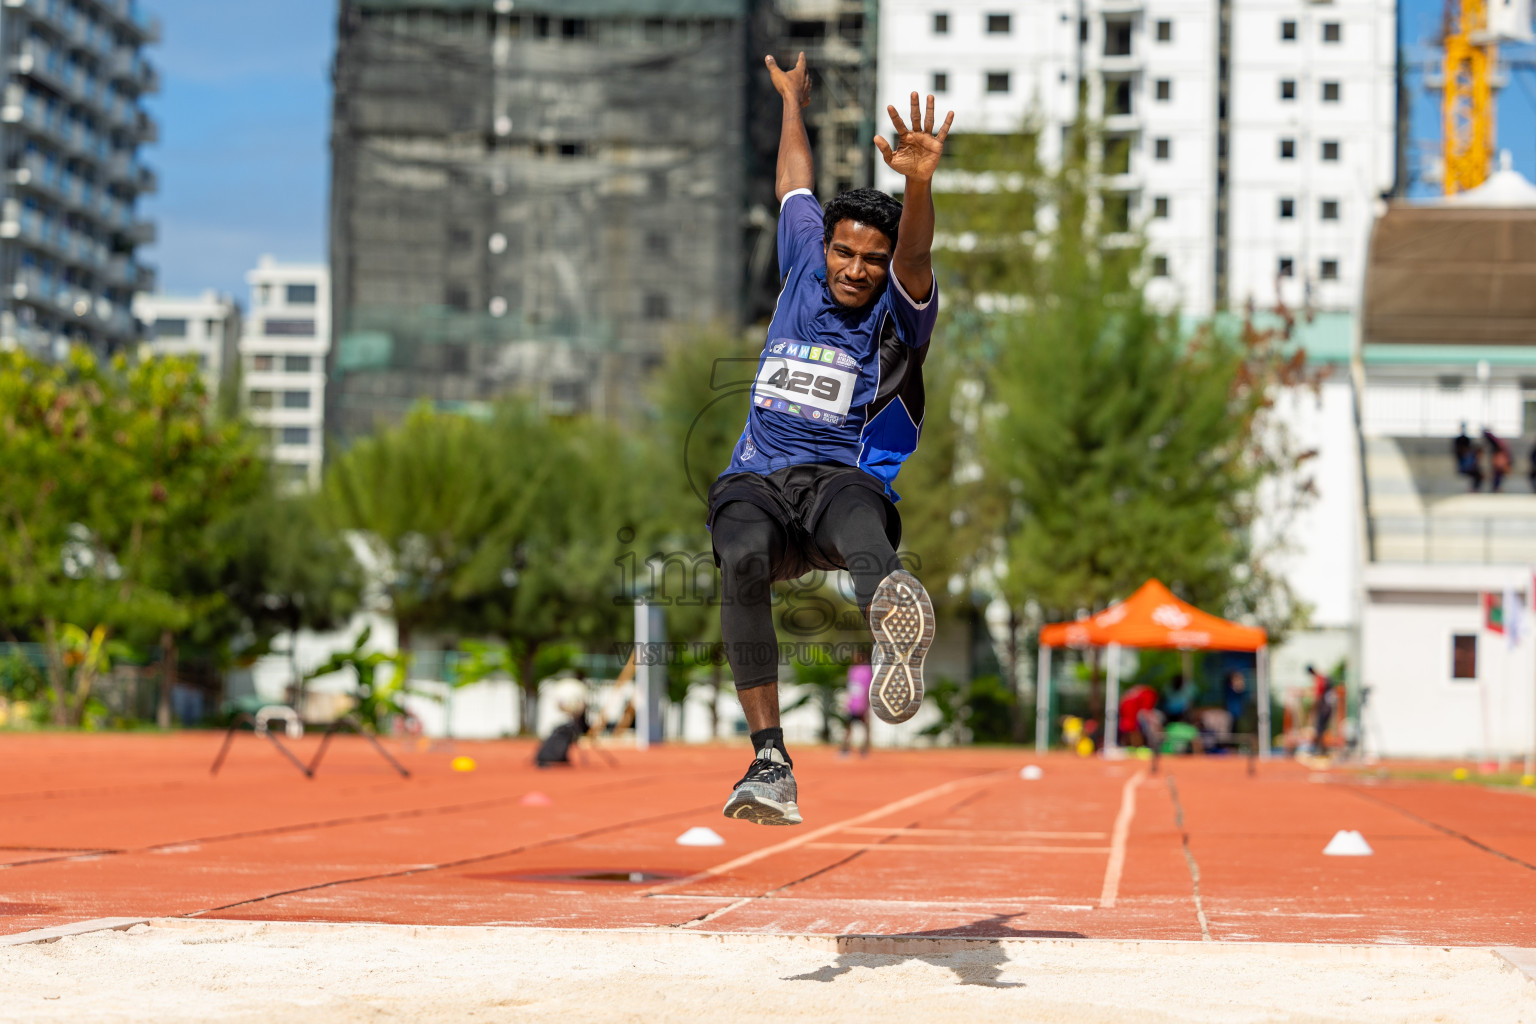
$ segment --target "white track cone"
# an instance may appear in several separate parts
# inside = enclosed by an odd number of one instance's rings
[[[1021,769],[1020,774],[1021,779],[1028,781],[1035,781],[1043,778],[1043,771],[1039,765],[1027,765]]]
[[[1334,835],[1325,848],[1323,854],[1333,856],[1369,856],[1374,852],[1360,832],[1351,830],[1340,830]]]
[[[724,839],[715,831],[707,827],[696,826],[690,828],[676,839],[676,844],[686,846],[719,846],[724,845]]]

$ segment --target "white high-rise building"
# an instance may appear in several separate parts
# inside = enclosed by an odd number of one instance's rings
[[[1125,194],[1129,220],[1146,229],[1154,300],[1196,316],[1227,306],[1311,303],[1315,309],[1352,310],[1359,294],[1367,233],[1376,199],[1393,187],[1395,106],[1395,7],[1389,0],[1049,0],[1028,4],[1003,0],[883,0],[880,13],[879,96],[905,113],[904,97],[914,90],[935,93],[938,105],[956,110],[956,132],[1011,132],[1033,117],[1042,129],[1040,153],[1048,163],[1059,156],[1063,130],[1077,113],[1080,94],[1106,135],[1105,182],[1111,190]],[[876,184],[899,190],[901,181],[882,165]]]
[[[243,374],[241,384],[245,406],[254,424],[271,429],[271,450],[274,463],[295,482],[313,486],[319,481],[323,457],[325,365],[331,342],[331,303],[329,269],[324,263],[280,263],[265,254],[246,276],[251,288],[251,308],[239,346]]]
[[[135,295],[132,308],[135,318],[143,324],[150,349],[158,355],[189,356],[197,360],[210,396],[215,396],[232,373],[240,327],[240,310],[232,297],[208,290],[195,297],[149,294]]]

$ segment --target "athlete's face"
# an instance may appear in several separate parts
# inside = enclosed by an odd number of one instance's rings
[[[827,281],[834,300],[844,307],[859,308],[872,302],[880,295],[888,277],[892,250],[891,240],[877,229],[856,221],[845,219],[835,224],[832,238],[826,247]]]

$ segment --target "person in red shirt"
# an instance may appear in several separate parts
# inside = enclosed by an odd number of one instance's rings
[[[1160,737],[1160,730],[1156,712],[1157,692],[1149,686],[1139,684],[1129,688],[1122,697],[1119,706],[1119,729],[1127,745],[1131,732],[1139,733],[1144,746],[1155,747]]]
[[[1314,737],[1312,745],[1312,752],[1318,754],[1325,753],[1324,737],[1331,720],[1337,698],[1333,682],[1328,676],[1316,670],[1312,665],[1308,664],[1305,669],[1312,677],[1314,688]]]

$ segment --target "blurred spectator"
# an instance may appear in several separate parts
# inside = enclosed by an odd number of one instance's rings
[[[1480,490],[1483,476],[1480,461],[1480,449],[1478,443],[1467,434],[1466,425],[1463,421],[1460,433],[1453,441],[1453,454],[1458,474],[1468,477],[1470,490],[1475,491]]]
[[[871,742],[869,719],[869,689],[872,678],[872,670],[867,655],[861,650],[855,654],[854,659],[847,672],[847,711],[849,719],[845,732],[841,751],[842,757],[850,754],[854,722],[863,726],[863,741],[860,752],[862,756],[868,757]]]
[[[1128,746],[1137,745],[1132,741],[1140,739],[1140,746],[1155,747],[1160,739],[1160,731],[1156,710],[1157,698],[1156,691],[1144,684],[1136,684],[1126,691],[1119,704],[1119,726],[1122,742]]]
[[[1482,434],[1488,446],[1491,476],[1491,491],[1500,492],[1504,478],[1512,470],[1513,462],[1509,444],[1485,428]]]
[[[1240,670],[1233,670],[1228,673],[1223,689],[1223,705],[1230,718],[1230,727],[1235,730],[1241,720],[1249,700],[1249,693],[1245,673]]]
[[[1173,685],[1163,699],[1163,711],[1168,722],[1184,722],[1189,720],[1199,692],[1191,679],[1186,678],[1182,673],[1175,677]]]
[[[1529,456],[1529,465],[1528,476],[1532,491],[1536,493],[1536,443],[1533,443]]]
[[[1313,679],[1314,713],[1314,725],[1311,751],[1317,755],[1325,752],[1324,738],[1328,727],[1331,722],[1337,701],[1337,694],[1332,680],[1309,664],[1306,669]]]

